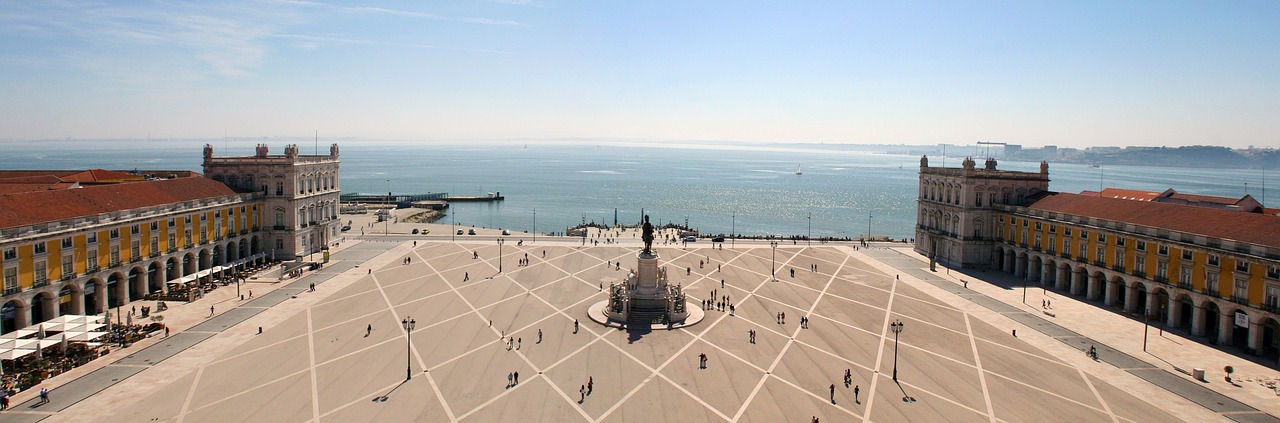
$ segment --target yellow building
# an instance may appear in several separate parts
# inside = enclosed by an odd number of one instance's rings
[[[139,299],[148,293],[167,292],[167,283],[224,266],[240,264],[250,260],[265,260],[260,240],[261,212],[257,193],[237,189],[188,171],[128,173],[99,170],[81,171],[0,171],[0,268],[3,272],[3,298],[0,302],[0,332],[8,332],[64,314],[92,314]]]
[[[970,160],[966,160],[967,171],[921,166],[922,193],[919,201],[922,212],[945,209],[956,223],[980,217],[995,224],[972,233],[937,229],[926,216],[917,227],[916,250],[951,266],[999,269],[1033,283],[1091,300],[1136,316],[1162,320],[1169,327],[1187,329],[1192,336],[1203,336],[1220,345],[1237,345],[1252,353],[1273,358],[1280,356],[1280,309],[1280,210],[1268,209],[1249,196],[1233,198],[1180,194],[1175,191],[1151,192],[1115,189],[1075,194],[1047,191],[1047,164],[1042,164],[1040,173],[998,171],[1043,177],[1046,187],[1024,190],[1022,197],[976,204],[970,197],[942,208],[925,190],[926,182],[945,178],[948,186],[958,192],[983,184],[987,191],[1010,191],[982,174],[995,168],[973,169]],[[957,251],[980,250],[984,253],[947,256],[936,245],[954,245]]]

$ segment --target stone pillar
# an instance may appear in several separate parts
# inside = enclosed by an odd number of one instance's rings
[[[15,328],[20,329],[24,328],[30,325],[31,319],[31,306],[25,303],[15,308]]]
[[[1083,285],[1087,284],[1087,274],[1080,272],[1072,272],[1071,275],[1070,290],[1070,294],[1075,295],[1080,295],[1083,290]]]
[[[45,320],[51,320],[61,315],[57,296],[48,296],[44,301],[43,308],[48,311],[46,312],[49,317]]]
[[[125,277],[118,281],[116,285],[116,293],[119,305],[121,306],[130,302],[128,290],[129,286],[129,279],[126,275]]]
[[[1046,262],[1041,262],[1039,276],[1039,281],[1042,286],[1048,285],[1052,280],[1054,274],[1053,269]]]
[[[1055,289],[1062,290],[1067,289],[1071,279],[1071,273],[1069,267],[1060,267],[1056,270],[1058,270],[1057,276],[1055,279]]]
[[[1205,316],[1205,309],[1201,306],[1197,305],[1193,305],[1192,316],[1191,334],[1194,336],[1205,336],[1205,327],[1206,317],[1214,317],[1212,316]]]
[[[1184,303],[1175,300],[1171,297],[1169,301],[1168,312],[1166,319],[1166,325],[1171,328],[1175,328],[1179,327],[1180,322],[1179,318],[1183,312]]]
[[[72,293],[71,306],[71,313],[78,315],[84,315],[84,295],[83,290],[79,291],[74,291],[74,289]]]
[[[1102,280],[1105,287],[1104,292],[1104,304],[1108,306],[1112,306],[1115,301],[1116,297],[1118,293],[1118,289],[1120,288],[1119,284],[1110,281]]]
[[[133,287],[134,291],[134,298],[141,300],[148,292],[151,280],[152,271],[142,271],[139,275],[137,284]]]
[[[1120,289],[1126,289],[1125,293],[1124,310],[1131,313],[1142,312],[1137,310],[1138,290],[1136,289],[1136,285],[1132,286],[1121,285]]]
[[[107,302],[108,298],[107,291],[107,283],[98,283],[95,287],[95,291],[93,295],[95,296],[95,302],[97,306],[97,310],[90,310],[91,314],[99,314],[105,311],[108,306]]]
[[[1015,273],[1014,267],[1016,258],[1012,250],[1006,250],[1004,254],[1004,259],[1002,269],[1005,273]]]
[[[1233,341],[1234,321],[1232,314],[1219,314],[1219,327],[1217,343],[1219,345],[1228,345]]]
[[[1088,280],[1087,286],[1086,299],[1089,300],[1094,300],[1098,299],[1100,290],[1102,283],[1102,278],[1096,274],[1086,276]]]
[[[1248,328],[1247,346],[1250,353],[1256,356],[1261,356],[1261,352],[1260,348],[1262,341],[1262,331],[1260,323],[1251,321]]]
[[[1025,278],[1027,273],[1026,266],[1027,268],[1027,261],[1025,257],[1016,257],[1015,259],[1014,276],[1020,278]]]

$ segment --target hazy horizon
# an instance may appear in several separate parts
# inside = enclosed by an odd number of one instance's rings
[[[711,142],[930,145],[996,141],[1029,146],[1273,146],[1280,131],[1280,50],[1273,47],[1280,34],[1280,2],[1077,2],[1061,3],[917,2],[707,3],[667,2],[605,3],[538,0],[446,1],[423,4],[372,0],[358,4],[304,0],[236,0],[200,3],[59,1],[26,3],[3,1],[1,19],[0,140],[26,140],[184,138],[220,139],[223,134],[281,134],[302,140],[315,131],[330,139],[441,141],[575,139]]]

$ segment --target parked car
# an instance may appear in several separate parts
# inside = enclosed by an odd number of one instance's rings
[[[683,237],[683,241],[687,243],[694,242],[696,242],[697,238],[693,236],[688,236],[684,238]]]
[[[504,230],[506,229],[502,230],[502,235],[509,235],[511,234],[509,230]]]
[[[344,225],[343,227],[342,225],[341,231],[348,231],[352,228],[351,227],[350,225]]]
[[[712,242],[715,243],[722,243],[726,240],[725,239],[724,237],[714,237],[716,238],[712,238]]]
[[[476,235],[476,231],[473,229],[469,229],[468,231],[468,235]]]
[[[459,229],[456,231],[456,235],[463,235],[464,233],[465,232],[461,229]]]

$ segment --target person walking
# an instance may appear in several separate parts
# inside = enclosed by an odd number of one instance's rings
[[[517,337],[517,341],[516,350],[519,350],[521,348],[522,342],[522,337],[518,338]]]
[[[367,337],[369,337],[371,334],[372,327],[370,323],[367,327],[366,336]]]
[[[579,321],[576,319],[574,319],[574,328],[573,333],[576,334],[578,333],[579,327]]]
[[[512,380],[513,382],[513,373],[509,372],[507,376],[508,378],[508,383],[507,387],[508,389],[513,385]]]
[[[831,383],[830,388],[830,400],[832,404],[835,404],[834,394],[835,390],[835,385]]]
[[[580,399],[578,403],[581,404],[585,401],[585,395],[586,389],[585,385],[581,385],[580,388]]]
[[[519,375],[518,371],[514,371],[516,372],[513,372],[514,384],[518,385],[519,383]]]
[[[586,386],[587,390],[586,395],[590,396],[593,390],[593,379],[590,375]]]
[[[45,404],[49,403],[49,392],[47,386],[46,388],[42,388],[40,392],[39,391],[39,396],[40,400],[39,400],[38,404]]]
[[[211,305],[210,308],[210,316],[211,318],[214,314],[214,312],[215,310],[213,305]]]
[[[464,272],[464,282],[469,281],[469,272]]]
[[[538,339],[537,343],[541,344],[543,337],[543,333],[541,329],[539,328],[537,333],[538,335]]]
[[[859,385],[855,385],[853,390],[855,395],[855,403],[860,404],[859,395],[860,389]]]

